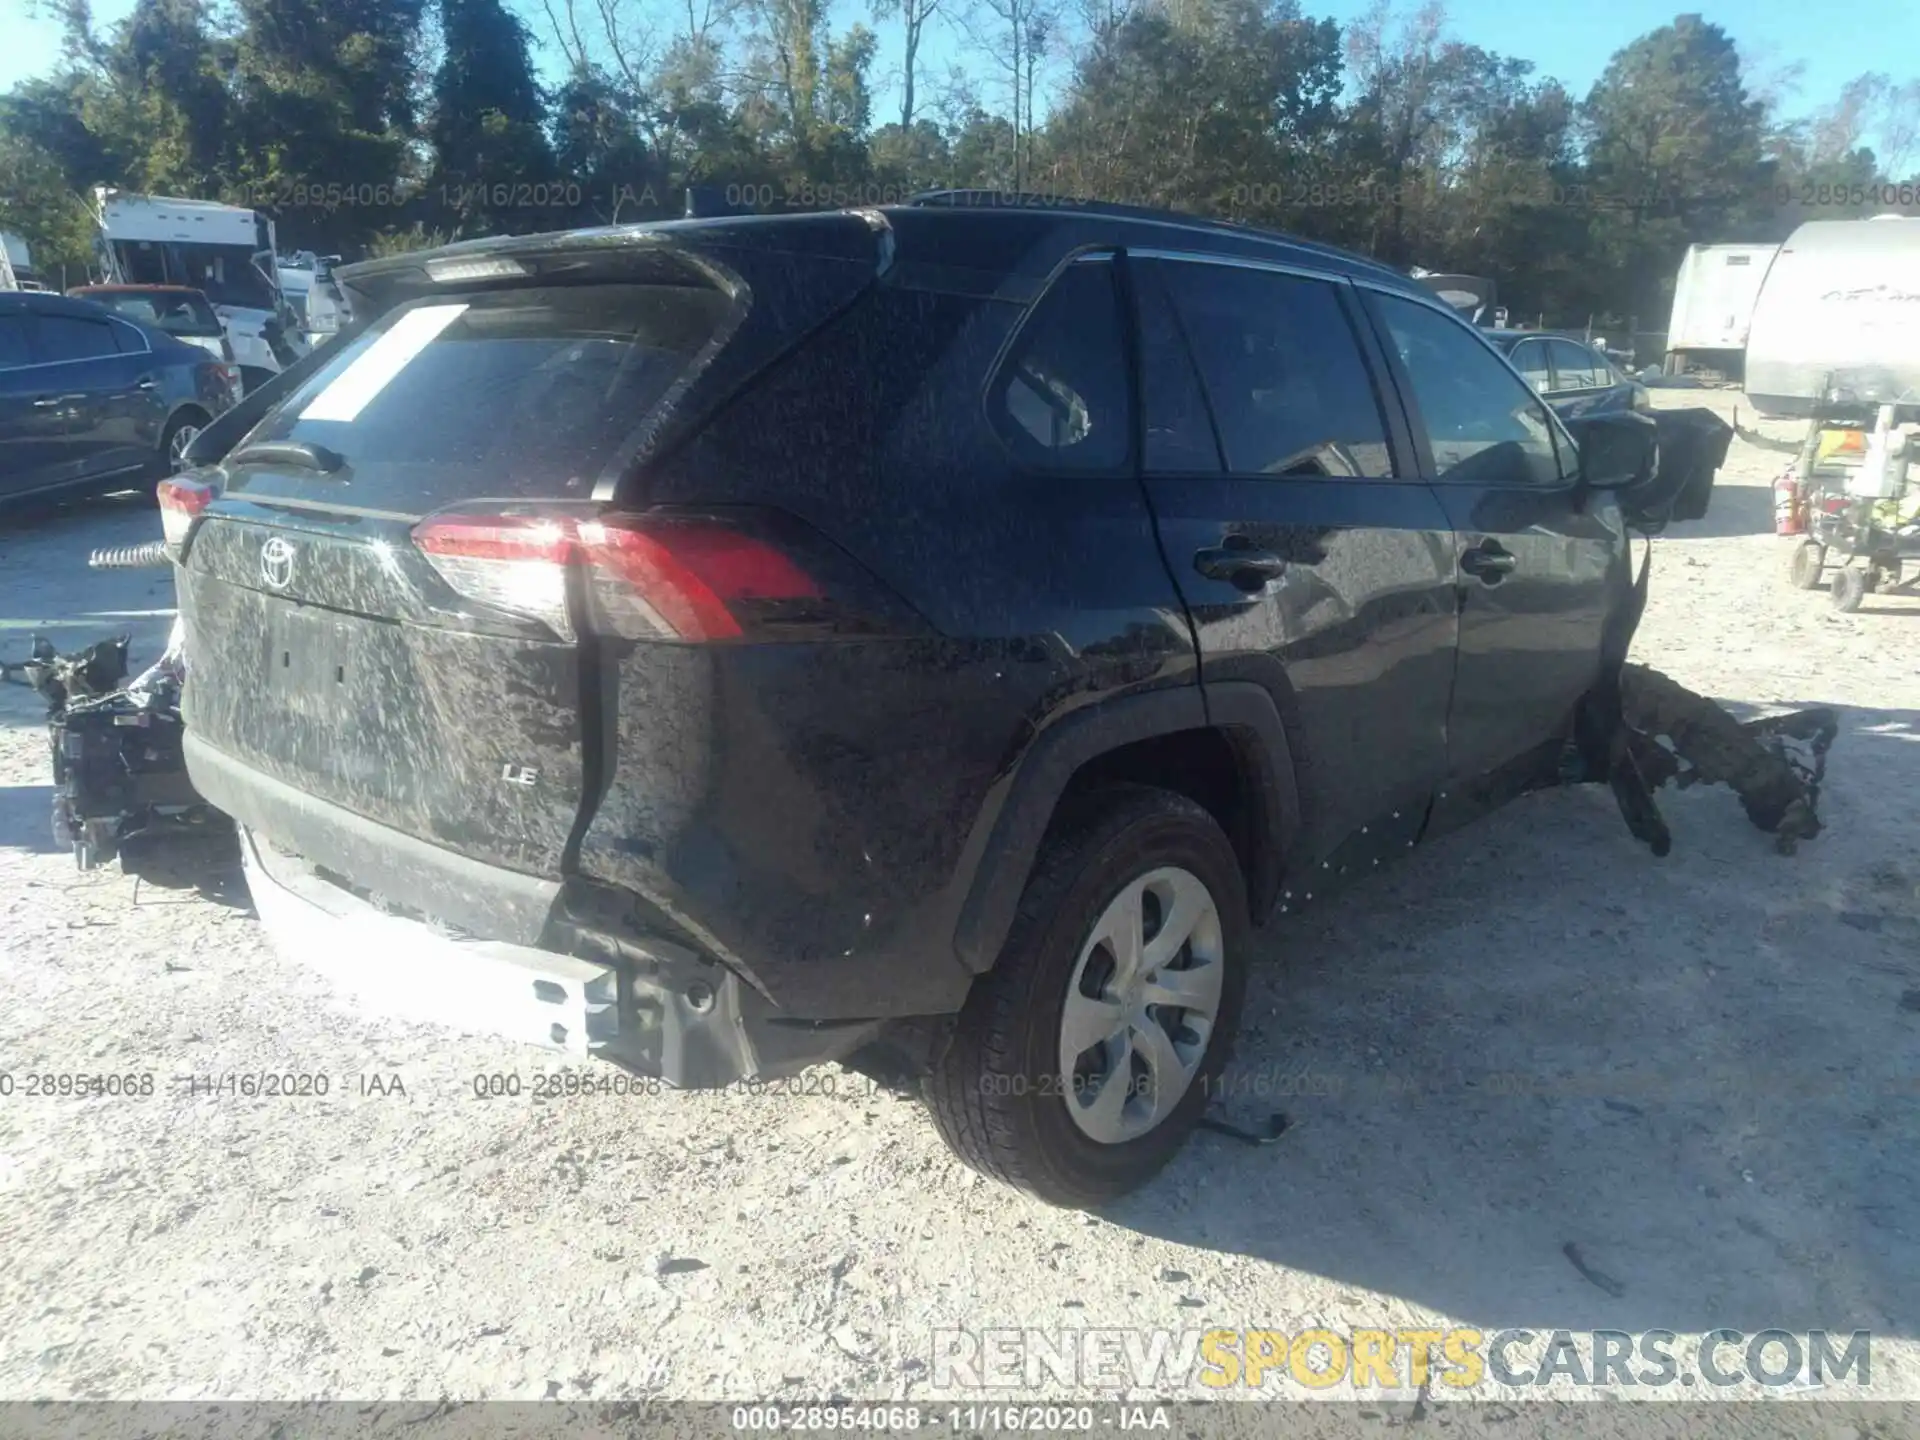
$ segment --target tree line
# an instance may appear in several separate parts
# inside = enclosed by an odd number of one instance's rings
[[[1392,264],[1494,276],[1514,313],[1551,324],[1662,325],[1677,264],[1688,243],[1781,240],[1801,220],[1920,209],[1920,80],[1867,72],[1807,119],[1784,116],[1795,67],[1759,73],[1721,28],[1688,13],[1623,45],[1584,98],[1516,58],[1456,40],[1438,3],[1407,12],[1384,0],[1344,27],[1289,0],[870,0],[862,18],[835,29],[825,0],[535,0],[524,16],[500,0],[147,0],[103,34],[85,0],[37,0],[63,27],[61,66],[0,96],[0,228],[24,234],[45,266],[85,267],[92,245],[85,198],[95,184],[244,203],[274,214],[281,244],[352,257],[475,235],[656,219],[678,214],[691,184],[764,211],[893,201],[921,189],[957,186],[1155,205],[1244,221],[1362,250]],[[563,83],[541,84],[530,21],[563,58]]]

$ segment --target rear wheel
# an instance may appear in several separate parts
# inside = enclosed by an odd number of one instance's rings
[[[1198,1121],[1230,1048],[1241,1009],[1250,932],[1243,877],[1231,845],[1212,817],[1190,799],[1170,792],[1126,785],[1092,795],[1046,843],[998,963],[974,988],[950,1046],[931,1071],[926,1093],[936,1127],[959,1156],[975,1169],[1060,1206],[1094,1206],[1116,1199],[1149,1179],[1171,1159]]]
[[[162,435],[156,476],[152,484],[147,488],[150,495],[156,495],[159,483],[185,467],[184,455],[186,450],[209,419],[204,413],[188,409],[170,419]]]
[[[1848,565],[1836,571],[1831,583],[1830,600],[1834,607],[1843,612],[1854,612],[1859,610],[1869,589],[1868,572],[1857,566]]]
[[[1789,578],[1792,585],[1803,590],[1817,589],[1821,576],[1825,557],[1825,546],[1811,539],[1801,541],[1794,549],[1789,561]]]

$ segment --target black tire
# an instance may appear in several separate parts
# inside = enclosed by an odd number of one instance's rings
[[[1859,611],[1868,591],[1868,580],[1866,571],[1856,566],[1848,565],[1836,570],[1830,587],[1830,601],[1837,610],[1848,613]]]
[[[157,503],[157,493],[159,485],[177,471],[173,459],[175,443],[184,431],[190,428],[196,431],[210,423],[210,417],[196,410],[183,410],[168,421],[161,438],[158,454],[153,466],[153,479],[142,489],[148,500]]]
[[[1820,582],[1825,555],[1825,547],[1815,540],[1807,539],[1800,542],[1791,554],[1789,565],[1789,580],[1794,587],[1804,590],[1815,590]]]
[[[1192,800],[1172,792],[1126,784],[1095,792],[1057,822],[1042,850],[995,968],[975,984],[946,1052],[937,1058],[924,1086],[928,1106],[943,1140],[972,1168],[1058,1206],[1092,1208],[1123,1196],[1157,1174],[1181,1147],[1203,1112],[1230,1052],[1244,994],[1251,933],[1243,876],[1232,846],[1214,819]],[[1205,886],[1219,914],[1223,971],[1219,1009],[1195,1076],[1174,1108],[1151,1129],[1133,1139],[1107,1145],[1089,1137],[1070,1114],[1058,1055],[1066,993],[1088,933],[1126,884],[1161,866],[1185,869]]]

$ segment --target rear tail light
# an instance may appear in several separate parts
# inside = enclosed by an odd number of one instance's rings
[[[207,367],[215,381],[226,393],[230,402],[237,402],[241,397],[241,377],[238,368],[230,363],[217,363]],[[230,347],[226,347],[230,360]]]
[[[626,637],[710,641],[738,639],[777,607],[803,607],[825,601],[820,585],[789,556],[768,542],[705,520],[653,522],[637,519],[581,526],[582,555],[588,568],[590,602],[596,628]]]
[[[540,620],[566,640],[574,637],[567,597],[567,571],[575,549],[575,526],[573,521],[511,516],[460,516],[422,521],[413,531],[414,543],[449,584],[464,596],[487,605]]]
[[[175,477],[161,481],[157,490],[165,544],[170,555],[177,561],[183,558],[187,542],[195,525],[217,495],[215,487],[201,482]]]
[[[413,532],[416,545],[448,584],[468,599],[539,620],[564,639],[574,639],[578,629],[624,638],[699,643],[828,638],[921,631],[925,622],[854,562],[797,521],[760,512],[678,514],[658,512],[585,521],[568,518],[442,513],[420,523]]]

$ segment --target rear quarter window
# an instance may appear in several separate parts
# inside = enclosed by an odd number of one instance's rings
[[[247,441],[294,440],[326,447],[345,457],[346,470],[321,478],[241,466],[231,488],[327,496],[374,508],[414,514],[473,499],[585,499],[630,436],[652,417],[695,359],[726,325],[733,303],[713,289],[664,285],[596,286],[521,289],[435,298],[395,312],[354,340],[269,416]]]
[[[1101,259],[1075,262],[1055,280],[1028,317],[989,392],[988,413],[1003,442],[1021,463],[1034,468],[1082,471],[1116,470],[1126,466],[1131,450],[1131,418],[1123,336],[1111,264]]]

